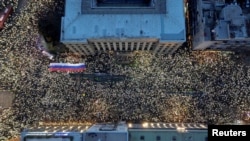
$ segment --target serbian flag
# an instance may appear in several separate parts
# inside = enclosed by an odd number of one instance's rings
[[[86,70],[86,65],[83,63],[72,64],[70,63],[50,63],[49,67],[49,71],[52,72],[73,72],[71,73],[78,72],[82,72]]]

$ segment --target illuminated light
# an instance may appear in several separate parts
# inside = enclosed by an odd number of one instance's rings
[[[151,127],[155,128],[155,127],[153,123],[151,123]]]
[[[174,127],[176,127],[177,129],[178,125],[177,122],[176,124],[175,122]]]
[[[70,126],[70,129],[74,128],[72,127],[74,126]]]
[[[76,127],[79,129],[82,127],[80,126]]]
[[[205,125],[201,124],[199,125],[203,128],[207,128]]]
[[[50,127],[46,126],[45,128],[48,129]]]
[[[53,134],[56,136],[68,136],[68,132],[62,131],[64,132],[60,132]]]
[[[149,124],[146,122],[147,123],[143,123],[142,126],[144,128],[148,128]]]
[[[132,128],[132,124],[130,122],[128,125],[129,128]]]
[[[186,127],[176,125],[176,128],[184,128]]]
[[[182,123],[181,126],[184,127],[186,126]]]
[[[163,126],[166,128],[168,128],[164,122]]]
[[[160,128],[160,123],[157,123],[157,127]]]
[[[179,132],[186,132],[186,128],[184,127],[178,127],[175,129]]]
[[[194,124],[195,129],[196,128],[198,128],[200,127],[196,125],[198,124]]]
[[[44,132],[47,133],[49,131],[45,130]]]
[[[234,123],[235,125],[239,125],[244,124],[243,121],[239,120],[235,120]]]
[[[178,127],[175,129],[180,130],[185,130],[187,128],[183,127]]]
[[[24,136],[50,136],[54,134],[51,133],[44,133],[38,132],[40,133],[36,132],[32,132],[34,133],[29,133]]]
[[[174,128],[174,127],[171,123],[168,125],[172,128]]]
[[[81,133],[85,131],[84,130],[80,130]]]
[[[190,123],[187,124],[188,128],[193,128],[193,125],[192,127]]]

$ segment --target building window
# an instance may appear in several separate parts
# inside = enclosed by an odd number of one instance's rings
[[[173,50],[172,49],[171,47],[164,49],[163,53],[164,51],[164,53],[168,53]]]
[[[192,136],[189,136],[188,139],[188,141],[192,141]]]
[[[156,138],[157,141],[160,141],[161,139],[160,135],[159,137],[158,135]]]
[[[153,50],[153,46],[150,46],[150,49],[148,50],[152,51]]]
[[[116,43],[116,47],[118,48],[118,51],[120,47],[119,43]]]
[[[177,141],[176,136],[173,136],[172,139],[172,141]]]
[[[111,43],[110,48],[111,46],[111,50],[114,50],[114,47]]]
[[[134,43],[134,46],[133,47],[137,50],[138,45],[139,47],[138,43]]]
[[[94,45],[95,52],[96,51],[98,50],[97,47],[97,46]]]
[[[145,139],[144,136],[140,136],[140,140],[144,140]]]
[[[148,49],[149,45],[149,43],[146,43],[145,45],[145,49]]]

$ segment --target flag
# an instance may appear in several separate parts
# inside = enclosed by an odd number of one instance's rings
[[[49,71],[52,72],[82,72],[86,70],[86,67],[84,63],[79,63],[75,64],[69,63],[50,63],[49,67]]]

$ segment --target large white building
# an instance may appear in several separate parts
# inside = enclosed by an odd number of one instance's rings
[[[91,125],[73,125],[75,126],[67,125],[61,125],[30,127],[32,128],[24,129],[21,133],[21,141],[82,141],[208,141],[208,129],[207,125],[196,123],[160,123],[162,122],[156,123],[138,123],[136,124],[121,122],[119,123],[98,123]]]
[[[176,51],[186,40],[186,31],[184,7],[184,0],[66,0],[65,9],[65,15],[62,19],[61,26],[61,42],[65,44],[68,49],[73,52],[85,55],[92,55],[97,52],[114,51],[125,51],[148,50],[157,53],[163,53],[170,54]]]
[[[237,1],[239,0],[233,0],[233,2],[230,0],[198,0],[196,1],[192,1],[191,6],[193,7],[191,11],[193,16],[190,17],[193,47],[194,50],[203,50],[207,49],[216,50],[250,50],[250,10],[249,3],[245,0]]]

